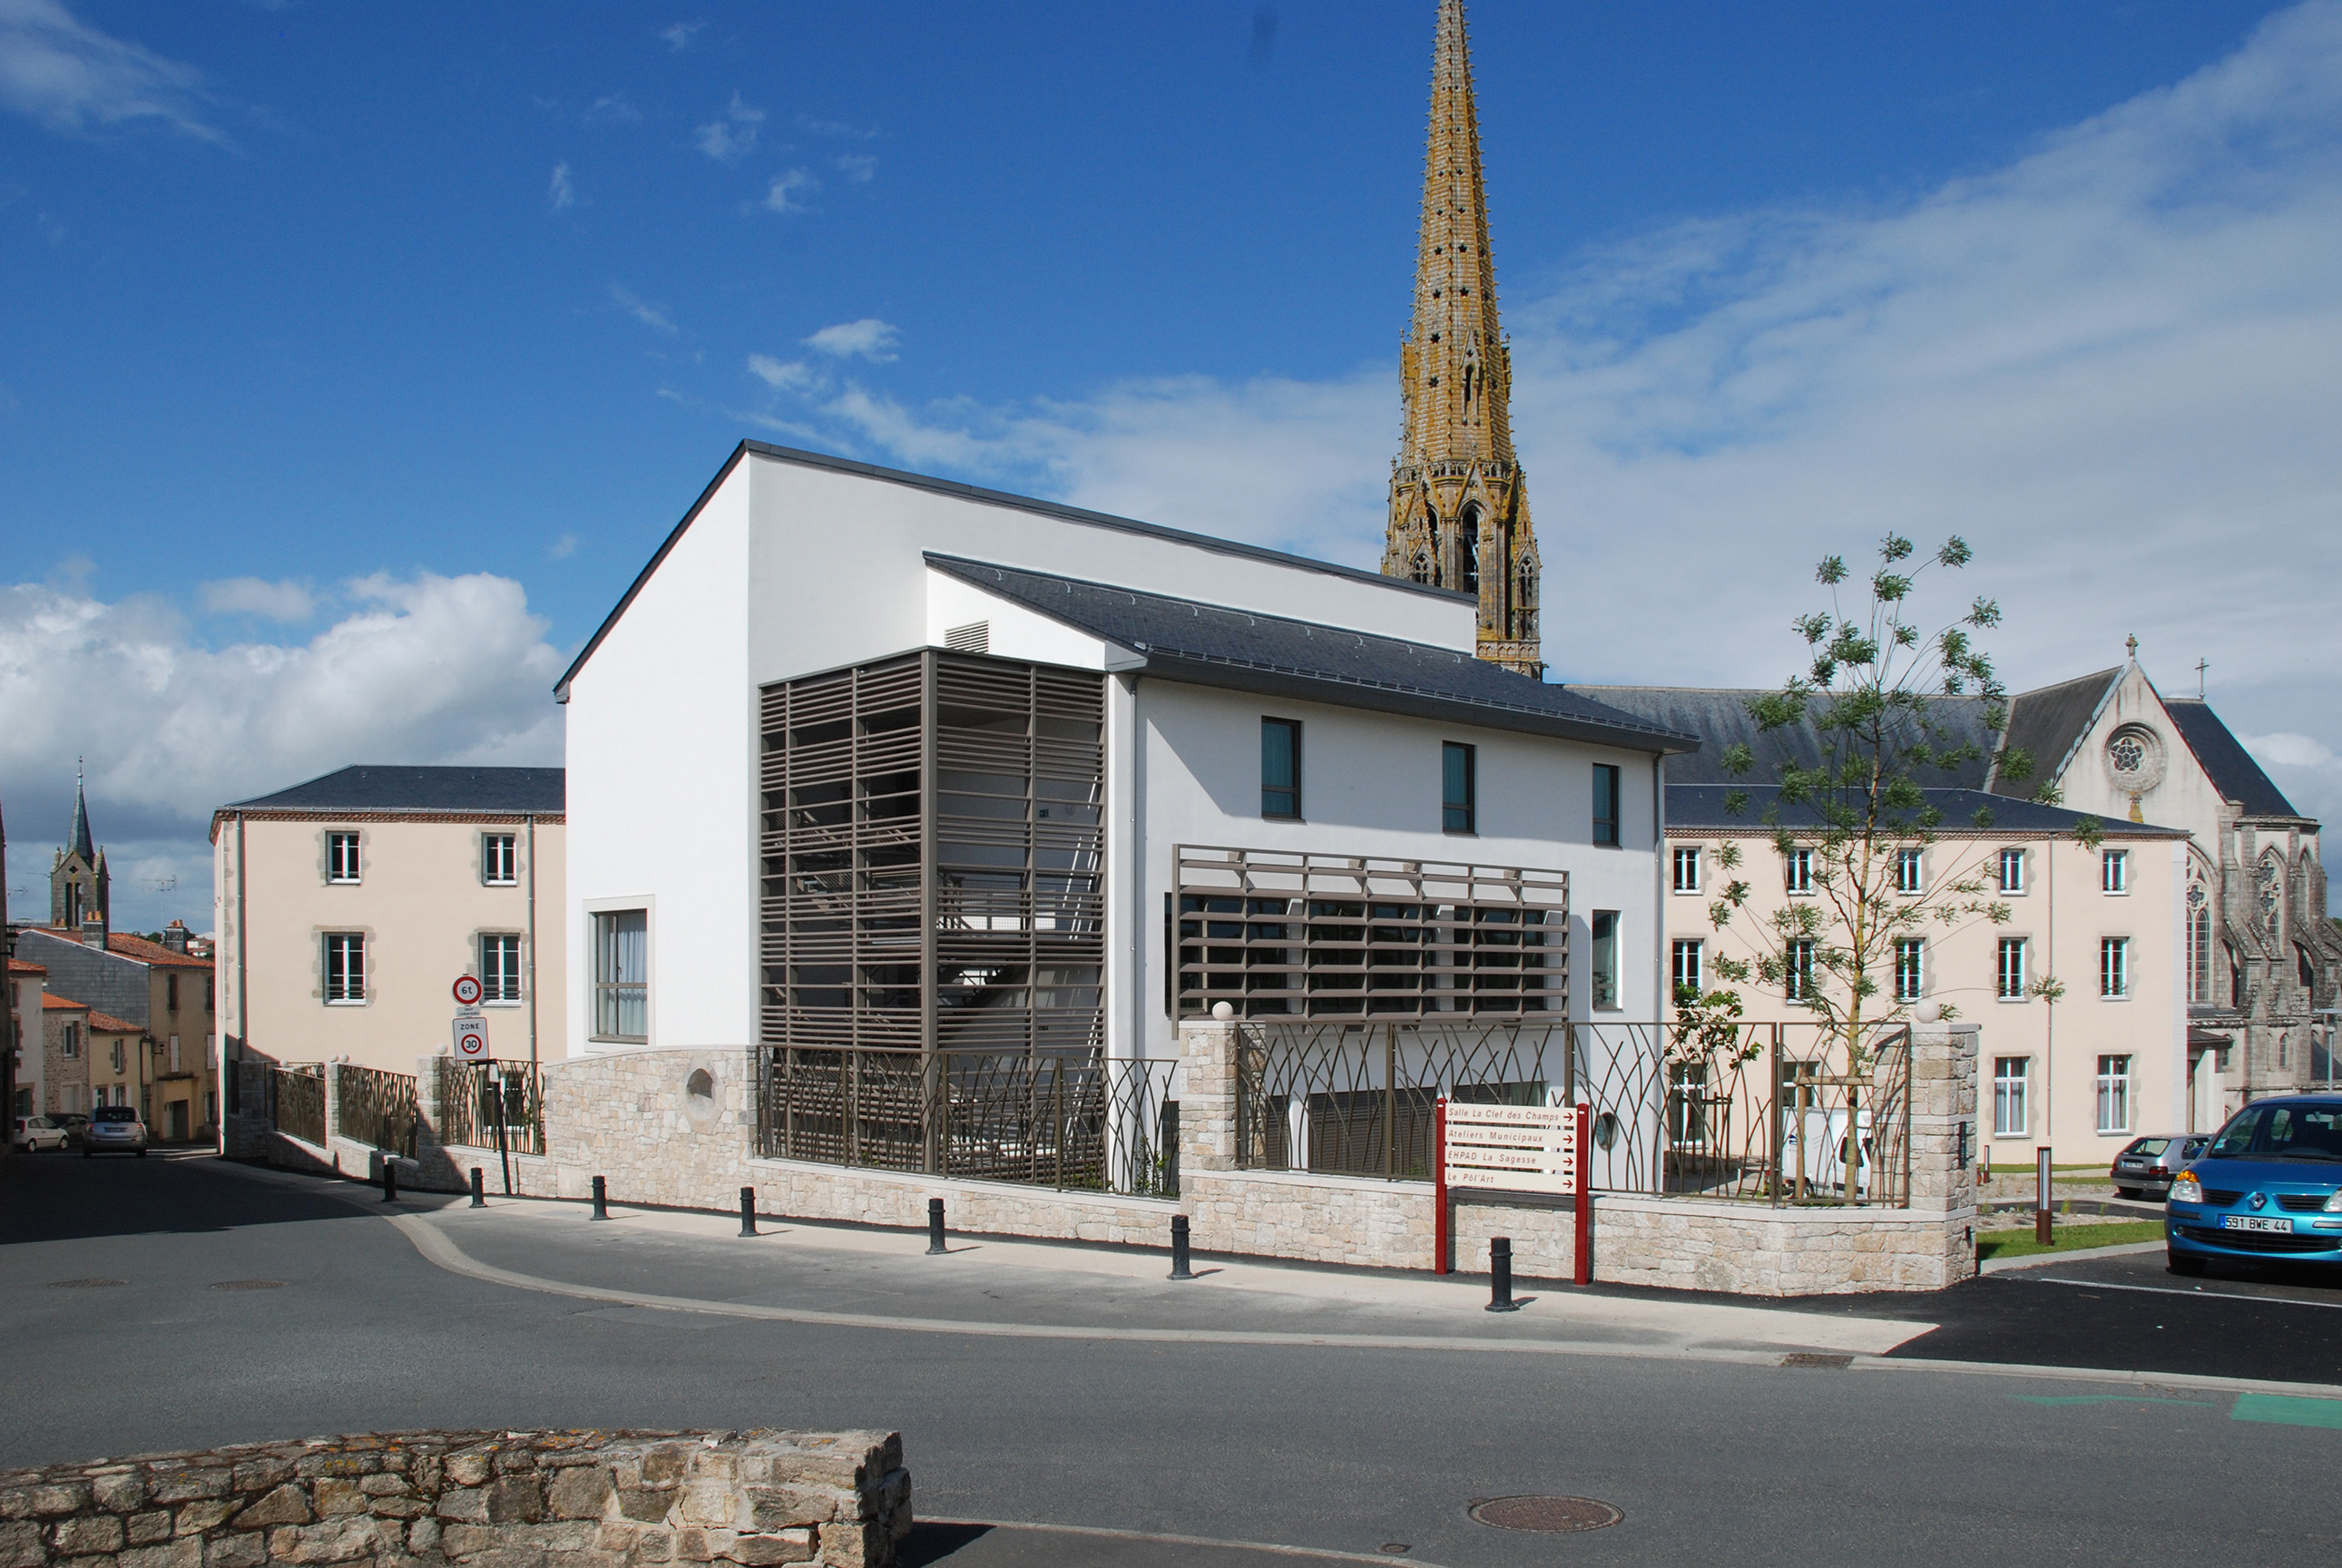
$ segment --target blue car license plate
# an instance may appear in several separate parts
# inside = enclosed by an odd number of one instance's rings
[[[2294,1229],[2291,1221],[2280,1217],[2231,1214],[2224,1217],[2222,1223],[2223,1229],[2233,1231],[2288,1233]]]

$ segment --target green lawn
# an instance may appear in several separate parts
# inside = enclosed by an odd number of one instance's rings
[[[1978,1261],[2077,1251],[2097,1247],[2157,1242],[2165,1238],[2165,1227],[2161,1221],[2141,1221],[2134,1223],[2056,1226],[2053,1244],[2046,1248],[2037,1243],[2030,1229],[1987,1233],[1978,1239]]]

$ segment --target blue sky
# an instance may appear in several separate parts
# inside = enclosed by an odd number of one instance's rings
[[[38,901],[81,752],[127,923],[209,922],[201,828],[210,807],[352,761],[558,760],[550,681],[740,436],[815,446],[1364,563],[1376,558],[1411,265],[1432,4],[601,6],[0,1],[0,784],[12,827],[10,884]],[[1976,585],[2010,604],[2002,661],[2020,685],[2110,664],[2132,630],[2167,691],[2210,657],[2213,694],[2307,808],[2342,810],[2330,598],[2342,324],[2342,13],[2330,4],[1543,5],[1482,0],[1472,15],[1496,256],[1521,377],[1516,418],[1556,605],[1583,581],[1633,583],[1547,624],[1557,678],[1766,683],[1786,673],[1811,558],[1897,527],[1977,537]]]

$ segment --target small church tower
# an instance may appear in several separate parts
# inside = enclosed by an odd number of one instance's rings
[[[88,820],[85,783],[77,766],[76,796],[70,844],[58,851],[51,874],[52,896],[51,926],[75,931],[92,922],[110,934],[110,877],[103,850],[95,847]]]
[[[1509,352],[1499,325],[1462,0],[1439,0],[1413,321],[1402,348],[1403,436],[1392,474],[1384,574],[1473,594],[1478,598],[1477,656],[1535,678],[1543,669],[1538,617],[1539,561],[1509,424]]]

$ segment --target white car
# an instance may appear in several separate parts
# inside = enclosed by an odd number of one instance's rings
[[[36,1153],[44,1149],[65,1150],[68,1141],[67,1132],[45,1115],[15,1117],[11,1141],[12,1146],[23,1152]]]

